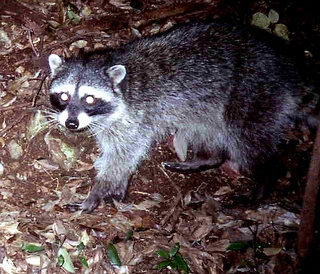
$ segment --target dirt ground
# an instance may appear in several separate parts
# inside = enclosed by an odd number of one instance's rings
[[[170,159],[175,160],[176,155],[171,145],[171,138],[160,144],[155,144],[149,158],[144,161],[132,179],[126,201],[112,205],[101,205],[91,214],[67,211],[65,205],[85,199],[91,187],[94,172],[92,164],[99,153],[92,138],[88,133],[74,134],[54,125],[47,118],[46,110],[51,108],[46,95],[48,84],[48,72],[47,57],[51,53],[67,56],[74,54],[81,48],[88,50],[104,47],[114,47],[140,36],[148,36],[165,30],[178,23],[197,19],[218,18],[249,23],[257,11],[270,16],[270,10],[274,10],[281,16],[277,22],[272,22],[268,28],[273,29],[279,22],[287,27],[291,43],[311,52],[310,70],[317,76],[319,60],[319,19],[311,3],[298,4],[288,1],[237,1],[148,1],[96,0],[92,1],[24,0],[17,1],[3,0],[0,4],[1,25],[0,30],[0,199],[0,273],[224,273],[299,273],[299,267],[296,246],[300,210],[313,138],[306,132],[293,132],[283,151],[283,162],[286,167],[286,174],[281,177],[271,196],[258,206],[252,207],[234,204],[230,198],[234,193],[246,193],[252,185],[250,179],[233,174],[224,168],[190,175],[176,174],[163,169],[160,162]],[[158,255],[159,250],[169,251],[177,243],[181,244],[178,253],[169,258],[168,264],[171,268],[155,269],[158,264],[166,259]],[[117,255],[121,264],[117,266]]]

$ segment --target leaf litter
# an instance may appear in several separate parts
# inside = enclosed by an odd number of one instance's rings
[[[171,260],[161,273],[172,273],[172,263],[175,259],[186,264],[183,269],[192,273],[250,273],[254,271],[261,274],[267,267],[272,272],[283,257],[290,260],[286,269],[294,269],[297,265],[297,257],[294,251],[294,243],[299,223],[299,215],[273,202],[251,209],[239,206],[233,208],[225,207],[224,202],[237,186],[241,186],[246,179],[230,179],[226,173],[220,170],[191,175],[178,175],[164,171],[159,163],[168,157],[175,157],[171,150],[170,141],[157,145],[154,149],[152,159],[144,162],[133,178],[128,197],[123,203],[114,201],[114,205],[102,205],[91,215],[65,211],[64,205],[85,199],[94,174],[92,164],[98,152],[91,137],[85,134],[74,135],[59,129],[51,123],[45,112],[51,107],[45,94],[47,82],[43,74],[46,70],[46,57],[49,52],[76,54],[79,49],[98,48],[102,46],[117,46],[139,34],[153,34],[173,25],[183,17],[192,18],[188,5],[181,5],[174,18],[166,6],[160,6],[156,13],[152,4],[145,4],[147,12],[139,17],[140,12],[127,1],[115,1],[108,2],[103,10],[97,3],[76,2],[66,6],[61,2],[48,1],[38,4],[22,1],[16,2],[27,11],[24,15],[17,13],[20,17],[25,16],[25,27],[9,13],[0,30],[1,56],[9,56],[0,73],[1,86],[0,111],[2,150],[0,157],[1,168],[0,189],[0,272],[9,273],[60,273],[61,269],[68,273],[158,273],[157,264],[162,262],[156,251],[162,250],[163,259]],[[118,25],[114,28],[106,23],[97,24],[94,30],[89,25],[90,20],[103,16],[104,12],[109,12],[110,23],[121,13],[125,17],[131,13],[131,28]],[[263,13],[253,16],[254,20],[264,19],[261,23],[265,29],[272,23],[279,32],[288,35],[286,28],[279,23],[279,14],[271,9],[269,14]],[[30,10],[31,6],[36,15],[47,20],[50,31],[46,32]],[[153,16],[158,16],[163,24],[148,24],[148,19],[151,23]],[[215,3],[202,2],[212,8]],[[198,14],[205,14],[201,8]],[[286,177],[281,183],[286,185]],[[262,253],[267,257],[257,256]]]

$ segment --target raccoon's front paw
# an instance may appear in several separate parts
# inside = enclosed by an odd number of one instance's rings
[[[93,195],[90,194],[88,198],[84,201],[81,203],[74,203],[65,205],[64,207],[68,210],[73,212],[82,210],[85,213],[90,213],[99,206],[100,202],[100,197]]]
[[[90,213],[99,206],[100,202],[103,201],[106,203],[113,204],[113,200],[121,201],[125,198],[126,194],[126,188],[125,188],[121,185],[117,188],[112,191],[107,191],[106,188],[107,184],[103,183],[97,183],[99,184],[95,184],[86,200],[81,203],[75,203],[69,204],[65,206],[66,209],[73,212],[82,210],[85,213]]]

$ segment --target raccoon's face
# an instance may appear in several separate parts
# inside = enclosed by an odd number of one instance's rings
[[[90,126],[102,120],[106,124],[110,123],[119,119],[123,115],[124,107],[120,91],[118,87],[121,81],[125,78],[126,72],[125,67],[121,65],[113,66],[109,68],[93,68],[88,65],[84,65],[79,61],[71,61],[67,64],[65,61],[55,54],[49,55],[49,64],[51,72],[52,81],[50,87],[49,95],[52,106],[60,112],[57,117],[58,122],[62,125],[71,130],[80,130]]]

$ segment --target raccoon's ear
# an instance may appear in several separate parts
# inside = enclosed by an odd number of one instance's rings
[[[48,58],[49,65],[51,73],[51,77],[52,76],[56,75],[56,73],[58,69],[62,64],[63,63],[63,59],[57,55],[55,54],[51,54]]]
[[[126,70],[125,66],[121,65],[116,65],[109,68],[104,72],[111,78],[113,85],[115,85],[115,86],[121,83],[125,77],[126,75]]]

